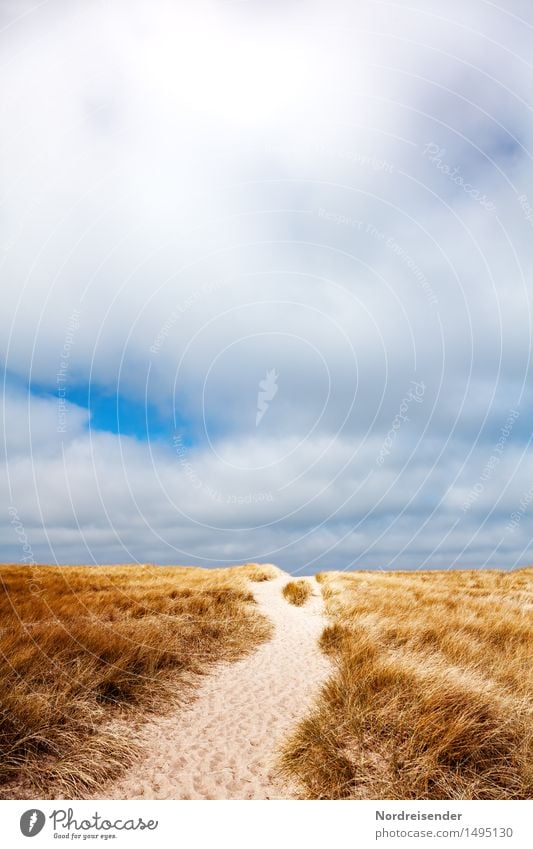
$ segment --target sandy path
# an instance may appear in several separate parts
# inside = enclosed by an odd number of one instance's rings
[[[272,621],[275,627],[272,639],[238,662],[223,665],[202,681],[192,705],[149,723],[143,728],[142,741],[147,754],[118,781],[109,787],[99,798],[204,799],[255,799],[290,798],[294,791],[277,783],[275,775],[275,759],[278,748],[287,734],[307,711],[322,682],[330,671],[330,664],[317,647],[317,640],[324,626],[322,602],[316,581],[309,579],[315,595],[302,607],[295,607],[282,598],[281,589],[290,578],[284,572],[280,578],[251,586],[260,608]]]

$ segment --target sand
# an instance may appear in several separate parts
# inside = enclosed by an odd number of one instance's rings
[[[297,796],[298,788],[286,786],[276,774],[276,757],[287,734],[308,711],[322,683],[331,671],[329,662],[318,648],[317,641],[325,624],[319,587],[313,579],[309,579],[314,594],[303,607],[294,607],[283,598],[281,589],[291,578],[283,572],[278,579],[251,585],[260,609],[273,621],[274,633],[272,639],[238,662],[219,666],[201,682],[191,705],[149,722],[141,730],[142,749],[146,754],[117,781],[98,794],[99,799],[285,799]]]

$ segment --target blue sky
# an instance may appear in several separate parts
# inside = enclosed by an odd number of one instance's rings
[[[5,141],[1,163],[0,268],[3,295],[0,348],[4,379],[0,559],[18,562],[23,555],[11,518],[15,509],[37,562],[135,562],[221,564],[257,559],[290,569],[512,567],[532,562],[533,479],[531,458],[531,279],[533,251],[531,7],[520,0],[500,8],[484,2],[379,2],[195,3],[112,0],[105,4],[70,4],[52,0],[45,4],[0,2],[0,37],[3,59],[0,92]]]

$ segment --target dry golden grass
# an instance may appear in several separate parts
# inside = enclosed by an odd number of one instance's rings
[[[284,749],[282,767],[286,775],[299,778],[309,798],[443,799],[524,799],[533,796],[532,749],[533,721],[532,653],[533,573],[531,568],[511,572],[487,571],[459,571],[416,573],[322,573],[318,576],[331,624],[322,634],[321,646],[335,664],[335,672],[324,687],[314,710],[299,726]]]
[[[283,588],[282,593],[285,599],[290,603],[296,606],[302,606],[312,594],[309,582],[303,579],[288,582]]]
[[[241,567],[231,567],[234,569],[239,569],[246,570],[246,578],[254,582],[262,582],[272,580],[278,577],[281,573],[279,568],[271,564],[264,564],[248,563]]]
[[[267,580],[279,574],[275,568],[248,564],[242,567],[206,570],[196,568],[131,566],[105,567],[0,566],[0,786],[0,796],[9,797],[15,782],[18,797],[27,792],[42,796],[61,794],[72,799],[93,792],[127,765],[135,754],[135,725],[148,711],[163,710],[173,700],[190,698],[195,680],[216,662],[238,659],[270,636],[270,624],[254,608],[247,580]]]

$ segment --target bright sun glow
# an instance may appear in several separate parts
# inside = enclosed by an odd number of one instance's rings
[[[143,83],[154,93],[173,99],[176,109],[186,109],[241,126],[259,126],[274,122],[306,107],[306,102],[320,90],[311,46],[293,37],[285,38],[267,28],[257,28],[223,20],[207,22],[199,17],[188,19],[185,27],[181,13],[161,22],[162,31],[151,32],[144,38]]]

